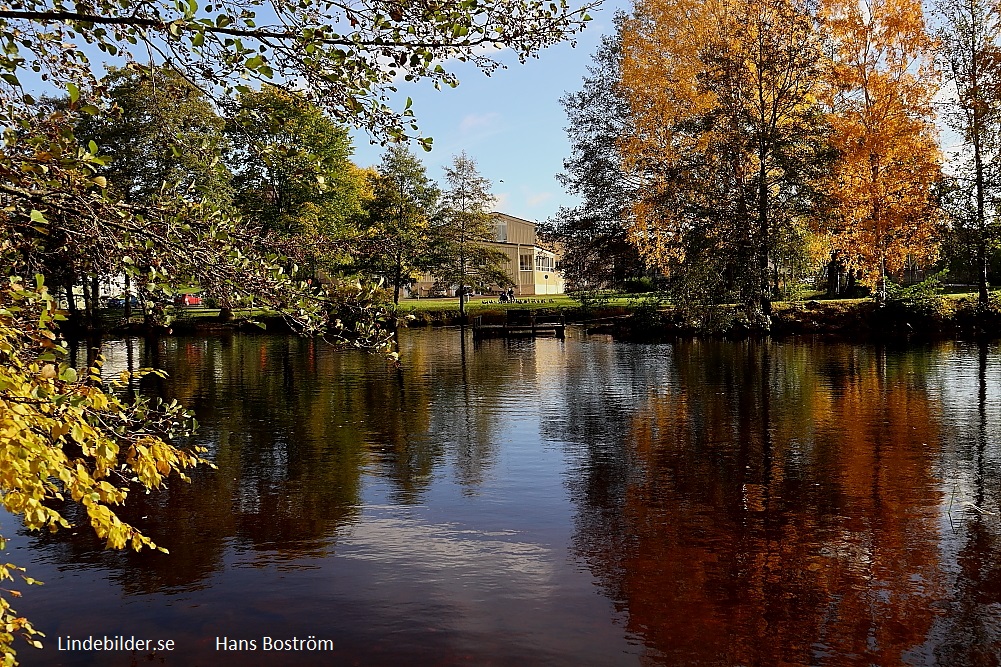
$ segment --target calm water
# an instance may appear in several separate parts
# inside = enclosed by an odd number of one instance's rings
[[[448,330],[401,332],[402,369],[304,339],[258,335],[110,343],[108,371],[156,363],[172,374],[158,389],[192,407],[202,425],[198,437],[219,467],[160,493],[133,497],[127,516],[171,551],[170,555],[105,553],[85,530],[53,536],[17,533],[7,557],[47,584],[27,591],[16,607],[49,635],[45,650],[19,649],[25,665],[176,665],[998,665],[1001,654],[1001,360],[996,347],[954,344],[903,350],[824,343],[684,343],[646,347],[578,337],[475,344]],[[174,639],[175,651],[155,654],[59,652],[56,638],[90,635]],[[336,648],[325,654],[216,651],[216,638],[255,640],[260,650],[263,637],[332,639]]]

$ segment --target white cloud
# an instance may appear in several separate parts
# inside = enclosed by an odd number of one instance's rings
[[[526,203],[529,207],[537,207],[551,200],[555,196],[550,192],[540,192],[542,193],[537,193],[527,196]]]
[[[387,566],[387,574],[391,576],[393,572],[411,572],[405,576],[412,577],[414,568],[421,570],[421,578],[426,582],[448,587],[490,587],[502,578],[507,584],[519,582],[522,589],[545,590],[553,577],[554,555],[550,547],[520,539],[516,530],[485,532],[463,529],[454,524],[442,523],[425,523],[404,518],[384,515],[363,520],[338,537],[337,557],[378,562]],[[485,578],[482,572],[490,572]],[[386,508],[373,507],[378,511]]]
[[[494,134],[500,130],[501,115],[496,112],[490,112],[483,114],[467,114],[461,121],[459,127],[460,133],[467,136],[472,135],[480,138]]]
[[[495,199],[494,210],[499,212],[503,212],[507,209],[510,202],[510,193],[500,193],[495,195]]]

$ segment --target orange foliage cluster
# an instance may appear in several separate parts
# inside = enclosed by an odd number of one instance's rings
[[[739,248],[748,249],[741,269],[762,277],[756,287],[767,292],[769,264],[774,267],[790,229],[807,230],[803,251],[836,251],[848,267],[862,270],[864,281],[875,286],[881,275],[901,269],[907,257],[927,261],[935,256],[939,219],[933,195],[941,171],[931,101],[937,88],[921,6],[914,0],[830,0],[820,7],[795,0],[637,0],[634,15],[622,24],[621,96],[630,103],[631,131],[620,143],[624,167],[645,185],[633,211],[632,237],[651,262],[666,271],[686,260],[691,248],[685,238],[695,226],[702,229],[699,239],[737,256]]]
[[[934,259],[940,215],[932,190],[940,178],[941,157],[937,145],[932,104],[937,78],[931,58],[933,44],[925,29],[920,2],[913,0],[870,0],[865,4],[850,0],[828,0],[822,11],[833,53],[826,67],[825,101],[830,110],[831,142],[839,155],[825,184],[833,203],[833,246],[842,252],[848,265],[863,269],[870,285],[887,273],[901,271],[909,255],[920,262]]]

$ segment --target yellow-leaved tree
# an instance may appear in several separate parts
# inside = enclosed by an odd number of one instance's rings
[[[130,376],[126,373],[113,382],[102,381],[99,366],[81,374],[66,361],[66,352],[57,339],[55,324],[62,316],[41,281],[30,287],[17,278],[8,278],[0,288],[0,443],[0,502],[7,511],[21,518],[26,528],[55,530],[71,525],[52,505],[52,501],[72,501],[82,505],[94,531],[111,548],[158,548],[146,535],[118,518],[113,508],[126,500],[130,487],[156,489],[174,472],[186,479],[183,471],[203,462],[199,451],[180,448],[177,441],[189,435],[195,421],[175,402],[167,404],[142,398],[123,398]],[[18,633],[38,647],[41,633],[12,609],[8,598],[20,596],[18,591],[3,586],[0,596],[0,661],[5,665],[17,664],[12,642]],[[0,581],[7,582],[20,575],[26,583],[36,583],[21,568],[9,563],[0,563]]]
[[[826,69],[824,100],[829,107],[832,130],[831,142],[838,155],[825,186],[832,202],[832,214],[826,221],[833,248],[850,270],[861,272],[862,282],[876,288],[877,294],[884,295],[886,275],[900,272],[908,260],[927,263],[935,258],[940,217],[934,190],[940,179],[941,165],[932,102],[938,86],[932,54],[932,41],[927,33],[920,3],[916,0],[828,0],[822,9],[830,48]]]

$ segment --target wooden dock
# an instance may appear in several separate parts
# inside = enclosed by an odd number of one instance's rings
[[[507,311],[507,321],[502,324],[484,324],[481,316],[473,318],[473,325],[472,329],[474,338],[482,338],[528,336],[544,336],[551,335],[561,339],[565,338],[565,318],[561,315],[546,314],[526,309],[512,309]]]

